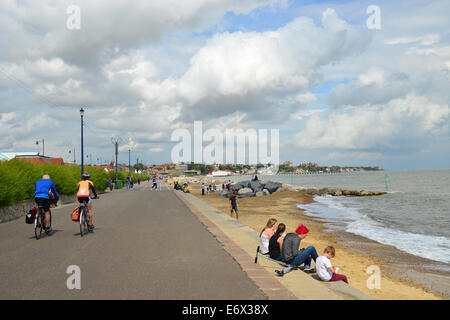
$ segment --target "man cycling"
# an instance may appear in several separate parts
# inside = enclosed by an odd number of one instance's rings
[[[54,196],[56,201],[58,201],[59,197],[54,184],[50,179],[50,177],[48,174],[44,174],[42,178],[35,183],[35,201],[38,206],[43,208],[45,213],[45,224],[44,229],[47,231],[51,231],[50,220],[50,212],[49,214],[50,206],[50,199],[49,192],[51,191]]]
[[[93,182],[89,180],[90,176],[89,172],[84,172],[82,175],[82,179],[77,185],[77,196],[79,203],[83,203],[83,202],[87,203],[88,208],[89,224],[89,230],[91,231],[94,229],[92,211],[92,200],[90,196],[91,189],[95,197],[96,200],[98,197],[95,190]]]

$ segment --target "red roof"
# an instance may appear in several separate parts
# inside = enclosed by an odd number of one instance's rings
[[[40,164],[47,164],[45,163],[51,164],[64,165],[64,163],[63,158],[56,158],[38,157],[30,157],[25,158],[17,157],[16,159],[28,162]]]

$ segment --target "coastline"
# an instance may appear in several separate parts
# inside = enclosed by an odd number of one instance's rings
[[[297,191],[285,191],[268,196],[239,199],[238,204],[241,222],[259,233],[269,218],[273,217],[287,225],[287,232],[293,232],[300,222],[307,225],[310,230],[308,237],[302,241],[302,247],[311,245],[315,246],[319,254],[328,245],[333,245],[336,249],[336,256],[332,261],[333,265],[337,266],[341,269],[340,273],[347,275],[352,286],[375,299],[395,300],[400,299],[449,299],[446,295],[430,289],[430,283],[420,283],[416,281],[422,274],[419,266],[430,261],[403,252],[391,246],[383,245],[371,240],[345,232],[334,233],[326,226],[327,222],[301,214],[305,211],[297,207],[298,204],[306,204],[314,202],[313,196],[307,195]],[[218,192],[212,192],[201,197],[200,184],[190,184],[190,189],[192,194],[226,214],[228,214],[229,206],[228,199],[218,198]],[[370,275],[366,273],[366,268],[371,265],[381,266],[381,288],[371,290],[367,288],[366,282]],[[406,270],[399,269],[396,265],[398,259],[409,262],[417,267]]]

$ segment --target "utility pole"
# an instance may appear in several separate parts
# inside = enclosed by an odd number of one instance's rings
[[[80,109],[81,125],[81,175],[83,174],[84,170],[84,152],[83,147],[84,149],[83,140],[83,125],[84,109],[82,108]]]

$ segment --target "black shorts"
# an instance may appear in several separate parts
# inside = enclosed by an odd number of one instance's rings
[[[38,206],[38,207],[42,207],[46,212],[50,210],[50,199],[44,198],[35,198],[35,201]]]
[[[77,198],[79,203],[83,203],[83,202],[87,204],[91,203],[90,202],[90,197],[79,197]]]

